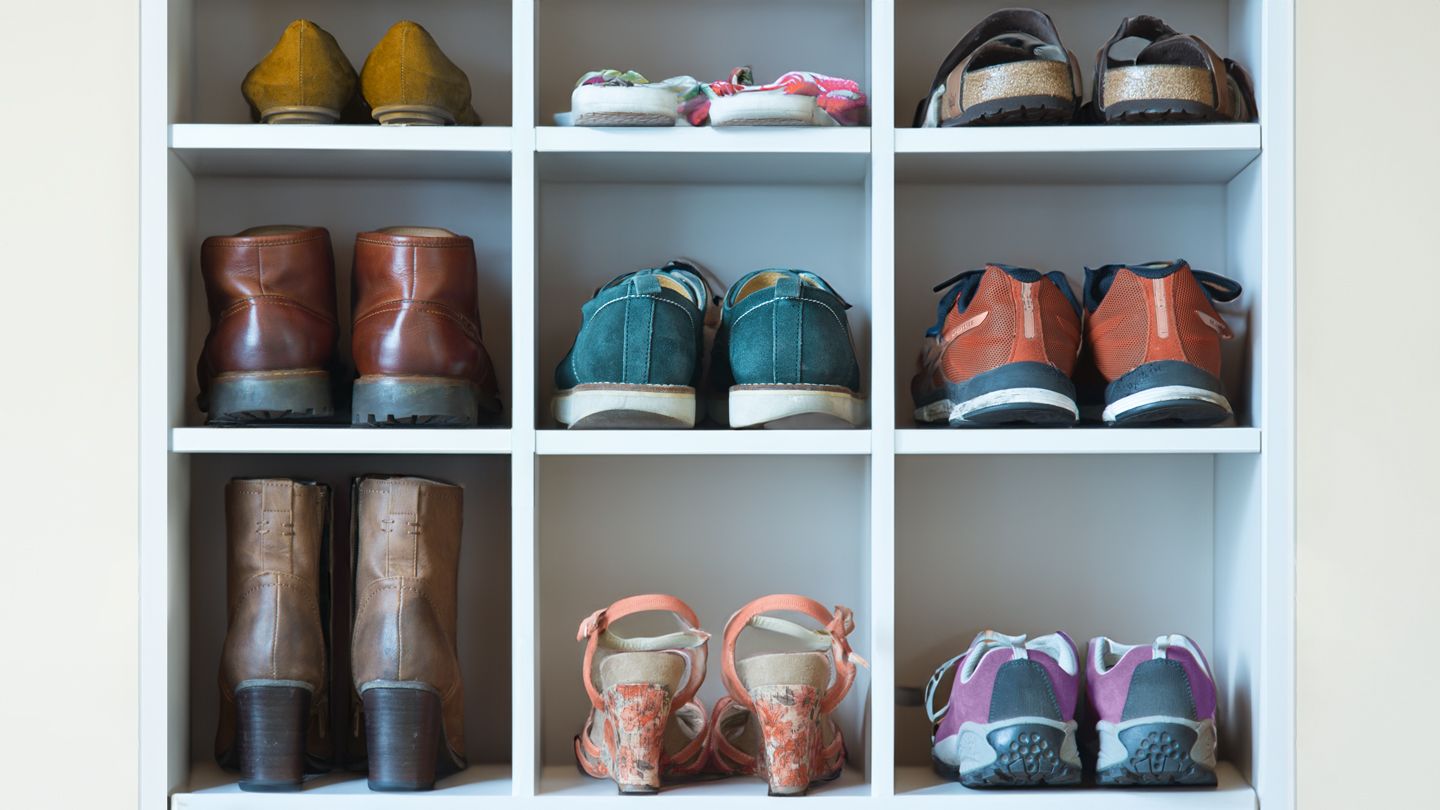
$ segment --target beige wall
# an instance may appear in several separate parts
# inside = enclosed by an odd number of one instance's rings
[[[1418,806],[1431,764],[1430,707],[1440,686],[1440,648],[1432,633],[1440,612],[1440,530],[1433,516],[1440,455],[1440,419],[1430,410],[1440,399],[1440,340],[1428,298],[1440,273],[1440,105],[1425,94],[1437,64],[1423,38],[1440,30],[1437,0],[1383,0],[1364,5],[1312,0],[1298,4],[1299,528],[1299,798],[1303,809]],[[0,397],[0,445],[3,449],[5,558],[17,576],[0,589],[5,652],[0,670],[0,750],[7,807],[60,807],[55,785],[64,783],[67,806],[133,806],[136,776],[136,541],[137,157],[138,40],[136,4],[110,0],[75,0],[65,5],[64,37],[11,37],[0,51],[2,75],[43,77],[46,92],[9,97],[11,118],[0,131],[6,163],[0,207],[10,228],[3,269],[11,295],[0,323],[7,382]],[[5,22],[14,30],[55,31],[54,10],[38,4],[10,4]]]
[[[1435,633],[1440,614],[1440,525],[1435,517],[1440,498],[1440,419],[1432,409],[1440,400],[1440,322],[1431,306],[1440,272],[1440,105],[1425,92],[1438,67],[1426,39],[1440,28],[1438,0],[1382,0],[1362,4],[1298,1],[1297,285],[1299,292],[1298,538],[1299,796],[1303,810],[1436,806],[1431,714],[1440,688],[1440,649]]]
[[[63,4],[6,3],[3,23],[11,33],[0,50],[0,74],[8,78],[4,121],[0,123],[0,217],[7,233],[0,268],[7,294],[0,317],[0,479],[0,544],[7,569],[0,597],[0,804],[12,808],[133,807],[137,788],[137,498],[138,4],[119,0],[74,0]]]

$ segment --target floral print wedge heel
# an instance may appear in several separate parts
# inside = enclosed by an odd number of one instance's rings
[[[812,784],[836,779],[843,770],[846,753],[843,735],[831,716],[853,685],[857,666],[866,662],[852,651],[847,637],[854,631],[853,613],[847,608],[837,606],[832,613],[814,600],[798,595],[771,595],[753,601],[732,616],[724,631],[723,674],[729,696],[718,701],[712,723],[712,770],[724,775],[753,774],[766,778],[771,796],[804,795]],[[751,656],[737,663],[734,650],[740,634],[749,627],[789,637],[800,644],[802,651]],[[794,622],[765,615],[772,612],[801,613],[824,625],[816,631]]]
[[[694,697],[705,677],[709,634],[698,628],[699,622],[692,608],[673,596],[655,594],[628,597],[592,614],[581,623],[577,640],[587,643],[581,676],[593,707],[574,743],[579,768],[592,777],[613,779],[622,795],[657,793],[666,779],[697,775],[709,757],[709,737],[705,707]],[[611,631],[611,624],[627,616],[650,612],[670,612],[679,621],[680,630],[663,636],[626,638]]]

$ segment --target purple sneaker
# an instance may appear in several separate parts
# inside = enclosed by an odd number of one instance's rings
[[[970,787],[993,787],[1079,784],[1082,767],[1076,743],[1075,711],[1079,693],[1078,654],[1072,640],[1062,632],[1027,640],[1025,636],[1008,636],[988,630],[977,635],[968,651],[940,666],[927,684],[924,701],[934,728],[932,759],[936,772]],[[934,710],[934,695],[946,673],[959,663],[947,706]]]
[[[1167,635],[1148,645],[1125,645],[1100,636],[1089,643],[1087,682],[1088,696],[1096,716],[1099,747],[1096,780],[1099,785],[1216,785],[1216,689],[1208,662],[1196,643],[1184,635]]]

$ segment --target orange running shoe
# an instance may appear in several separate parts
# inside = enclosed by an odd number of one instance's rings
[[[989,263],[985,269],[966,272],[935,287],[936,292],[951,287],[939,302],[937,323],[929,329],[912,388],[917,423],[947,423],[951,426],[1046,425],[1074,425],[1079,413],[1072,376],[1081,340],[1081,309],[1064,274]]]
[[[1107,383],[1102,420],[1108,425],[1178,424],[1192,426],[1214,425],[1233,417],[1233,410],[1220,382],[1220,342],[1233,334],[1215,308],[1215,302],[1233,302],[1241,293],[1240,284],[1216,274],[1192,270],[1184,260],[1133,265],[1112,265],[1086,270],[1085,303],[1089,316],[1085,335],[1097,368]]]

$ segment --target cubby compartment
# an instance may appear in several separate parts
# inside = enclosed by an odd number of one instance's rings
[[[264,176],[192,175],[177,167],[181,180],[193,195],[193,218],[179,268],[187,294],[185,352],[184,423],[203,426],[205,416],[194,402],[199,387],[193,370],[210,325],[200,271],[200,243],[209,236],[234,234],[253,226],[279,224],[319,225],[329,229],[334,253],[340,339],[338,349],[344,387],[353,368],[350,347],[352,267],[356,234],[392,226],[407,225],[445,228],[475,241],[482,340],[496,368],[503,410],[498,423],[480,429],[508,426],[512,419],[511,251],[510,188],[507,178],[461,180],[354,177]],[[337,412],[334,423],[348,426],[349,413]]]
[[[1236,498],[1235,487],[1256,471],[1256,456],[1173,455],[1013,456],[900,458],[896,473],[896,567],[895,636],[896,683],[921,688],[938,665],[963,652],[980,629],[1035,636],[1063,630],[1076,641],[1083,671],[1088,639],[1102,634],[1126,643],[1147,643],[1162,634],[1182,633],[1196,640],[1212,664],[1219,692],[1220,784],[1217,790],[1163,791],[1156,795],[1205,807],[1253,807],[1254,741],[1260,712],[1259,569],[1263,555],[1259,541],[1261,516],[1250,498]],[[922,707],[896,709],[896,791],[900,796],[978,796],[936,775],[930,767],[930,726]],[[1144,791],[1095,792],[1091,801],[1138,798]],[[950,679],[934,698],[938,707],[948,702]]]
[[[537,286],[537,427],[559,428],[551,413],[555,369],[571,348],[581,323],[580,308],[601,286],[622,274],[685,257],[709,271],[714,296],[725,296],[729,286],[754,269],[795,268],[812,271],[827,280],[852,307],[845,313],[862,376],[862,393],[869,392],[872,318],[865,187],[850,172],[849,155],[824,155],[819,163],[834,172],[830,181],[777,185],[758,180],[688,184],[669,182],[615,182],[618,170],[600,154],[542,154],[540,176],[556,178],[540,186],[538,221],[539,263]],[[725,163],[748,164],[767,157],[783,161],[786,155],[669,156],[723,172]],[[602,182],[574,182],[570,179],[587,167],[610,179]],[[619,164],[640,171],[647,161],[635,160]],[[717,427],[712,421],[698,426]]]
[[[1082,301],[1085,267],[1185,258],[1194,269],[1211,271],[1238,281],[1245,290],[1236,301],[1215,305],[1235,336],[1222,344],[1222,381],[1240,427],[1259,427],[1261,355],[1258,351],[1263,294],[1260,246],[1253,223],[1257,174],[1252,165],[1225,183],[1052,183],[1041,173],[1023,171],[1014,183],[966,182],[966,169],[931,180],[914,174],[896,190],[896,425],[902,429],[916,425],[910,386],[927,329],[936,323],[940,295],[931,288],[958,274],[994,262],[1065,273],[1078,300]]]
[[[626,596],[650,593],[672,594],[693,607],[710,638],[708,674],[699,696],[709,711],[726,691],[720,674],[723,633],[728,617],[754,598],[781,592],[809,596],[829,608],[841,604],[854,610],[856,630],[850,639],[856,654],[868,656],[874,637],[869,584],[868,461],[859,457],[666,457],[544,457],[539,462],[537,506],[537,639],[541,765],[539,795],[587,799],[615,794],[609,780],[593,780],[576,772],[573,743],[590,707],[580,676],[584,647],[575,640],[580,620]],[[841,779],[811,790],[812,796],[868,795],[870,674],[861,667],[852,691],[836,712],[850,755]],[[764,781],[751,777],[673,786],[666,796],[764,797]],[[648,624],[639,616],[619,625],[621,634],[646,635],[673,631],[674,623]],[[752,630],[743,635],[737,652],[742,658],[774,642],[774,634]],[[782,643],[772,650],[796,649]]]
[[[178,572],[188,583],[188,600],[177,604],[186,617],[175,625],[186,635],[173,640],[187,661],[175,689],[188,691],[188,716],[185,721],[190,767],[188,779],[177,786],[176,807],[194,801],[222,807],[225,801],[264,801],[238,791],[235,774],[220,770],[213,760],[218,707],[217,676],[226,630],[226,484],[233,478],[281,477],[321,482],[330,486],[333,510],[331,537],[337,567],[330,578],[333,610],[330,667],[332,710],[349,718],[349,636],[353,579],[350,572],[351,480],[365,474],[415,475],[457,484],[464,488],[461,550],[458,574],[458,651],[464,691],[466,752],[471,767],[438,783],[437,796],[509,795],[510,791],[511,725],[510,468],[504,457],[324,455],[214,455],[195,455],[188,460],[188,547]],[[309,778],[301,791],[279,800],[329,796],[367,796],[364,774],[339,770]]]
[[[296,19],[309,19],[334,36],[358,75],[368,55],[393,24],[404,19],[417,22],[433,36],[448,58],[467,74],[471,87],[472,102],[484,126],[509,126],[512,116],[511,0],[405,0],[369,0],[357,3],[346,0],[256,0],[239,4],[228,0],[192,0],[176,4],[174,46],[189,55],[190,67],[177,75],[180,84],[174,100],[178,107],[173,121],[191,123],[250,123],[250,110],[240,90],[245,75],[275,46],[287,24]]]
[[[1077,57],[1087,100],[1091,97],[1097,54],[1128,16],[1144,14],[1160,17],[1177,31],[1202,37],[1220,56],[1235,59],[1259,80],[1262,0],[1152,0],[1141,6],[1125,0],[1094,0],[1090,2],[1044,2],[1032,6],[1052,16],[1063,45]],[[895,53],[895,127],[912,127],[918,104],[928,94],[936,73],[946,57],[971,28],[1005,5],[985,0],[894,0],[897,47]],[[1117,44],[1120,53],[1133,53],[1123,44]],[[1263,113],[1267,100],[1258,99]]]
[[[872,93],[869,51],[869,4],[864,0],[739,0],[724,5],[691,0],[621,0],[599,3],[589,0],[537,0],[536,126],[554,126],[556,113],[569,111],[571,93],[582,74],[599,69],[636,70],[652,82],[683,75],[705,82],[726,80],[736,67],[750,65],[757,83],[767,83],[792,70],[807,70],[855,80],[865,92]]]

